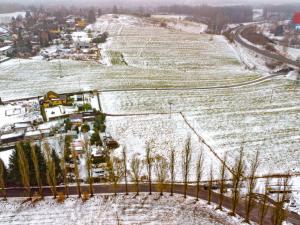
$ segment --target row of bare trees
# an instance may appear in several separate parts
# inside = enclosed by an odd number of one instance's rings
[[[259,224],[264,224],[265,217],[269,209],[270,200],[268,196],[268,181],[266,182],[265,193],[260,195],[259,201],[255,189],[257,182],[257,170],[259,166],[259,152],[257,151],[253,160],[247,170],[245,164],[245,158],[243,148],[239,151],[239,154],[233,167],[229,172],[227,164],[227,154],[225,154],[219,168],[218,179],[214,179],[214,170],[212,162],[208,173],[210,178],[206,181],[203,180],[205,165],[205,157],[202,149],[196,158],[195,169],[196,180],[195,185],[189,186],[190,181],[192,153],[191,138],[188,136],[182,151],[182,171],[183,195],[186,199],[187,195],[195,192],[196,202],[199,198],[203,183],[206,188],[207,200],[208,204],[212,203],[213,189],[218,189],[218,205],[216,209],[223,210],[224,201],[231,201],[231,210],[230,215],[235,216],[241,204],[244,204],[245,223],[250,223],[250,219],[251,213],[254,207],[259,207]],[[114,192],[117,196],[119,182],[125,182],[125,193],[128,194],[128,182],[130,177],[135,187],[136,195],[140,193],[141,182],[147,181],[150,195],[152,194],[153,178],[155,175],[155,186],[160,195],[167,189],[173,197],[175,187],[176,173],[175,169],[177,164],[175,150],[171,149],[168,159],[160,155],[153,154],[153,142],[147,142],[145,150],[145,158],[141,159],[140,155],[134,154],[128,165],[127,151],[125,146],[123,149],[121,158],[112,157],[108,163],[108,178],[113,184]],[[278,225],[282,223],[286,217],[286,212],[284,209],[284,204],[287,200],[288,176],[277,186],[282,186],[283,190],[279,192],[272,208],[274,225]],[[51,149],[48,143],[43,143],[44,154],[45,152],[47,181],[55,199],[57,196],[57,186],[55,162],[51,154]],[[18,142],[17,147],[19,169],[23,186],[26,193],[29,198],[31,197],[31,190],[28,160],[25,155],[22,145]],[[89,140],[86,137],[84,145],[86,156],[86,168],[88,172],[89,192],[91,197],[94,195],[92,161],[92,155],[89,144]],[[43,188],[38,159],[35,152],[35,145],[31,143],[31,154],[36,182],[39,191],[39,195],[43,197]],[[77,154],[72,150],[72,155],[74,166],[74,171],[78,196],[82,197],[81,184],[79,173]],[[66,163],[64,157],[61,157],[60,164],[62,170],[65,196],[69,196],[69,186],[67,176]],[[7,195],[5,187],[5,168],[4,164],[0,159],[0,189],[5,199]],[[231,189],[231,198],[228,199],[225,195],[229,186]],[[246,188],[246,194],[242,197],[241,188],[244,184]],[[68,145],[62,145],[61,147],[65,152]],[[146,169],[147,176],[142,176],[144,169]]]

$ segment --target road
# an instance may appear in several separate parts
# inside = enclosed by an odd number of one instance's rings
[[[240,26],[233,31],[234,38],[236,42],[237,42],[243,46],[265,57],[278,61],[283,62],[290,65],[295,66],[298,68],[300,67],[300,64],[297,62],[281,55],[265,50],[259,48],[246,42],[241,38],[241,34],[243,30],[252,26],[252,25],[245,26],[243,25],[241,26]]]
[[[94,184],[94,192],[98,194],[110,194],[114,193],[113,185],[109,184]],[[24,196],[24,188],[7,188],[8,197],[20,197]],[[286,212],[288,216],[287,221],[293,224],[300,224],[300,217],[297,213]],[[251,211],[250,219],[254,222],[259,222],[259,211],[260,203],[256,203],[255,208]],[[272,216],[273,206],[269,206],[264,222],[265,225],[272,225]],[[241,200],[237,208],[237,214],[244,218],[245,215],[245,201]],[[187,191],[188,196],[192,197],[196,197],[196,185],[189,185]],[[174,184],[174,193],[179,194],[184,194],[184,186],[181,184]],[[201,189],[199,193],[199,198],[207,201],[208,192],[207,190]],[[231,207],[231,198],[225,196],[223,206],[228,209],[232,208]],[[140,192],[148,192],[148,184],[144,183],[139,185]],[[118,184],[116,192],[121,193],[125,193],[125,184]],[[219,195],[213,192],[211,201],[214,203],[218,203],[219,199]],[[77,190],[75,186],[70,186],[69,191],[70,195],[77,195]],[[49,187],[44,187],[43,190],[45,196],[50,196],[52,195],[51,191]],[[128,191],[134,194],[135,190],[135,184],[128,184]],[[165,188],[165,192],[170,192],[170,185],[166,183]],[[81,186],[81,191],[88,191],[88,185]],[[158,190],[156,184],[152,184],[152,190]],[[57,191],[63,191],[65,187],[59,186]],[[37,191],[37,188],[33,188],[32,191],[33,192]]]

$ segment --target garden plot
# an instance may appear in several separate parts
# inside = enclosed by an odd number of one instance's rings
[[[208,206],[202,200],[195,204],[195,200],[191,198],[185,199],[177,194],[172,198],[165,196],[158,198],[158,195],[149,196],[148,194],[142,194],[135,197],[132,195],[124,196],[120,195],[116,197],[102,195],[96,196],[84,203],[76,197],[70,197],[63,203],[58,203],[49,197],[33,205],[29,203],[21,204],[22,200],[12,199],[0,202],[0,216],[1,224],[5,225],[16,224],[60,224],[65,225],[69,224],[73,225],[80,224],[100,224],[104,225],[121,224],[127,225],[132,224],[148,224],[175,225],[183,224],[190,225],[194,224],[209,225],[236,225],[241,224],[241,218],[230,218],[226,213],[213,210],[213,206]]]
[[[295,87],[295,82],[275,79],[255,85],[232,89],[196,91],[156,91],[109,93],[102,93],[101,98],[104,111],[109,113],[124,114],[149,113],[169,113],[169,102],[173,103],[171,109],[173,113],[183,112],[188,121],[196,130],[215,150],[221,156],[228,151],[231,166],[240,148],[244,149],[248,164],[254,156],[256,149],[260,151],[261,164],[259,171],[263,174],[270,172],[274,173],[290,170],[299,170],[300,160],[300,153],[298,149],[300,142],[300,107],[299,103],[300,89]],[[168,115],[159,115],[153,118],[151,116],[135,117],[108,118],[108,130],[124,144],[128,136],[128,149],[134,148],[143,151],[143,141],[153,138],[163,153],[166,147],[161,140],[175,141],[174,146],[181,146],[185,135],[191,131],[187,126],[183,126],[179,129],[171,126],[170,124],[181,124],[182,120],[172,114],[172,121],[168,120]],[[157,121],[161,121],[159,126],[155,125]],[[198,151],[196,146],[195,151]]]

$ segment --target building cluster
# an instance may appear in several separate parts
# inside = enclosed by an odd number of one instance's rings
[[[88,122],[94,121],[96,116],[99,114],[99,107],[97,95],[93,93],[76,94],[60,95],[54,92],[50,91],[43,97],[9,102],[0,104],[0,114],[2,121],[0,129],[0,145],[14,145],[16,141],[25,140],[37,140],[48,137],[55,134],[60,130],[64,120],[67,119],[73,124],[81,125]]]
[[[27,58],[38,54],[42,48],[43,50],[41,53],[45,59],[62,58],[72,58],[80,60],[91,59],[99,59],[100,55],[98,44],[105,41],[107,37],[107,33],[101,34],[94,34],[87,28],[88,22],[87,18],[83,16],[68,15],[67,17],[48,15],[50,14],[43,10],[38,10],[33,12],[27,11],[24,17],[21,16],[13,17],[10,24],[5,27],[0,27],[0,54],[2,58],[7,57],[14,57]],[[48,46],[54,46],[51,48]]]

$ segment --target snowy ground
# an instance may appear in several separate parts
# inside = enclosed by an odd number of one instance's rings
[[[117,224],[152,224],[170,225],[181,224],[192,225],[196,224],[207,225],[236,225],[241,224],[241,219],[233,218],[229,218],[225,213],[212,210],[212,206],[208,206],[202,201],[195,204],[193,198],[184,199],[180,196],[170,197],[165,195],[159,199],[157,195],[149,196],[146,194],[142,194],[136,198],[132,195],[127,196],[119,195],[118,197],[110,196],[97,196],[90,200],[84,203],[76,197],[71,197],[61,204],[55,202],[53,199],[49,198],[34,205],[27,203],[21,205],[21,199],[9,199],[8,202],[0,202],[0,220],[2,225],[21,224],[73,224],[100,224],[104,225]]]
[[[299,102],[300,89],[293,82],[282,79],[276,79],[255,85],[233,89],[198,91],[157,91],[102,93],[101,98],[104,111],[109,113],[122,114],[149,113],[168,113],[164,115],[107,117],[107,131],[122,144],[126,144],[128,150],[144,153],[145,142],[153,139],[157,146],[157,151],[161,154],[167,156],[169,145],[174,146],[179,155],[186,137],[193,132],[184,122],[179,112],[183,112],[187,119],[202,137],[213,146],[218,155],[222,156],[224,152],[228,152],[229,159],[233,164],[235,156],[243,145],[248,164],[254,156],[256,150],[260,151],[261,164],[259,170],[261,174],[281,172],[288,170],[299,171],[300,155],[298,148],[300,143]],[[201,145],[196,138],[192,136],[195,143],[194,154],[198,153]],[[168,119],[169,106],[168,102],[172,102],[172,118]],[[212,160],[217,161],[216,158],[207,156],[207,164]]]

